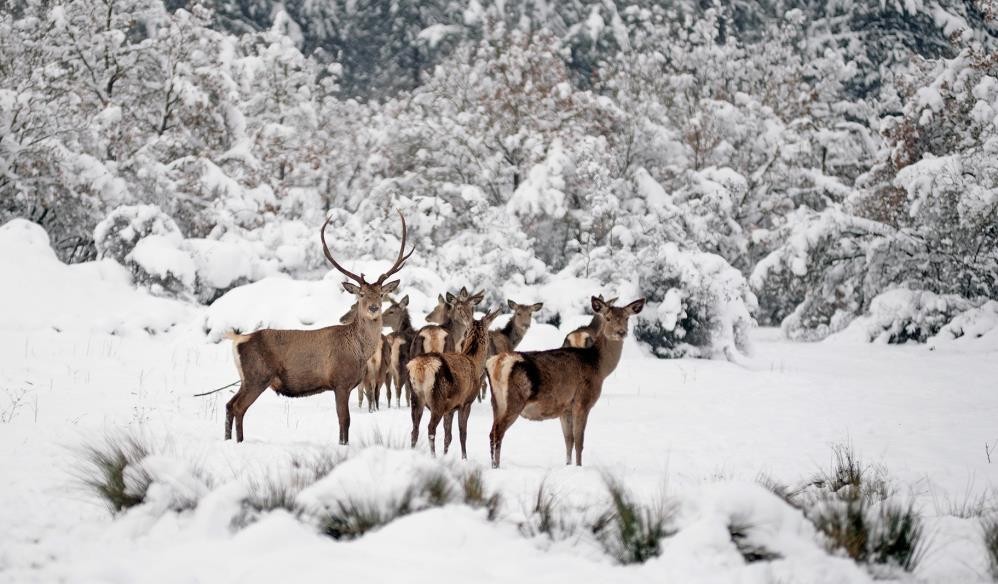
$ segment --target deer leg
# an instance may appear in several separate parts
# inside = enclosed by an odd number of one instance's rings
[[[411,416],[412,422],[411,443],[411,447],[415,448],[418,438],[420,424],[423,411],[423,406],[414,395],[411,404]]]
[[[339,429],[339,445],[347,445],[349,441],[350,413],[349,412],[349,390],[336,390],[335,395],[336,405]]]
[[[431,410],[428,426],[428,436],[431,452],[434,457],[436,456],[435,445],[435,434],[442,417],[441,415]]]
[[[384,382],[384,386],[386,397],[387,404],[386,407],[390,409],[391,408],[392,394],[392,379],[390,375],[386,375]]]
[[[369,382],[365,382],[364,386],[364,390],[367,398],[368,404],[368,409],[369,413],[374,412],[375,410],[375,391],[373,387]]]
[[[443,421],[445,437],[444,438],[444,455],[448,454],[449,446],[452,440],[452,425],[454,416],[454,412],[453,410],[444,415]]]
[[[469,403],[464,405],[459,412],[458,418],[460,445],[461,445],[462,461],[467,459],[466,445],[467,433],[467,426],[471,408],[471,403]]]
[[[573,429],[574,444],[576,456],[576,466],[582,466],[582,453],[584,445],[584,436],[589,410],[581,405],[576,405],[573,409],[572,418],[573,416]]]
[[[227,403],[227,419],[230,415],[234,415],[236,432],[236,442],[242,442],[244,438],[243,425],[243,419],[246,412],[249,408],[270,384],[267,382],[262,382],[251,386],[247,386],[245,393],[241,389],[233,398],[230,402],[231,406],[231,412]]]
[[[362,408],[363,404],[364,394],[364,390],[363,385],[361,385],[357,387],[358,391],[358,408]]]
[[[573,426],[573,415],[571,411],[566,411],[560,418],[562,428],[565,442],[566,452],[566,465],[571,465],[571,457],[574,443]]]

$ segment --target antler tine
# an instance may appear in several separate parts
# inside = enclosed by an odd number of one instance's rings
[[[407,239],[407,224],[400,210],[397,209],[402,225],[402,234],[400,248],[398,256],[393,266],[386,272],[381,275],[377,280],[377,284],[381,284],[388,278],[400,270],[403,266],[405,262],[411,256],[415,249],[414,245],[407,255],[404,253]]]
[[[333,257],[327,245],[325,237],[325,230],[332,219],[328,216],[320,231],[320,238],[322,243],[325,256],[332,265],[335,268],[344,275],[354,280],[359,284],[366,284],[363,275],[358,276],[342,267]]]

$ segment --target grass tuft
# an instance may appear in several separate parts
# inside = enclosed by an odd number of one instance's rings
[[[447,473],[442,469],[414,479],[412,483],[398,499],[381,502],[376,502],[348,496],[337,501],[332,507],[325,510],[319,517],[319,529],[325,534],[337,540],[345,540],[354,539],[409,514],[430,508],[441,507],[455,501],[457,496]]]
[[[464,503],[473,508],[484,508],[487,512],[487,520],[494,521],[497,519],[501,505],[501,496],[497,493],[489,494],[486,490],[481,469],[477,468],[465,473],[462,478],[461,485]]]
[[[981,524],[984,546],[988,563],[989,572],[993,580],[998,582],[998,516],[981,517]]]
[[[926,543],[924,521],[912,503],[903,506],[893,502],[894,489],[885,469],[863,465],[849,446],[835,446],[832,469],[815,480],[813,484],[818,492],[812,492],[804,507],[805,515],[824,536],[830,550],[839,550],[857,562],[873,566],[893,566],[909,572],[914,570],[924,555]]]
[[[525,520],[518,525],[520,533],[526,537],[535,537],[543,534],[550,540],[560,539],[572,535],[576,529],[565,519],[566,513],[553,493],[549,492],[543,480],[538,487],[532,508],[527,512]]]
[[[729,535],[732,542],[740,554],[748,564],[763,561],[771,561],[783,558],[780,554],[767,549],[763,546],[752,542],[750,537],[751,531],[751,525],[746,522],[734,520],[729,523],[728,528]]]
[[[152,479],[138,464],[152,452],[144,438],[132,434],[122,433],[106,434],[102,441],[83,445],[82,450],[82,463],[78,471],[79,477],[84,486],[101,500],[111,512],[117,514],[144,502]]]
[[[627,489],[614,477],[606,476],[604,478],[610,497],[610,508],[594,523],[593,532],[609,554],[622,564],[642,563],[659,555],[661,551],[660,544],[662,539],[672,536],[676,531],[672,527],[676,509],[675,505],[664,501],[648,506],[635,501]]]
[[[262,479],[250,478],[249,483],[249,493],[243,504],[254,513],[238,522],[244,526],[260,514],[279,509],[295,514],[300,514],[297,498],[302,491],[326,476],[344,459],[343,455],[327,451],[323,451],[311,457],[297,455],[291,458],[290,476],[278,476],[269,475]]]

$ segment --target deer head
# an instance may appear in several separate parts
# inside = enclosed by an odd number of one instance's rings
[[[514,325],[518,329],[525,329],[530,327],[532,320],[532,315],[543,307],[543,303],[529,304],[519,304],[509,298],[507,301],[509,307],[512,311],[512,315],[511,319]]]
[[[389,307],[383,311],[383,324],[398,331],[403,321],[408,314],[407,308],[409,303],[409,298],[408,295],[397,301],[389,299]]]
[[[461,346],[461,351],[466,354],[477,354],[480,349],[483,353],[488,350],[489,335],[489,327],[495,319],[500,313],[500,308],[498,308],[476,321],[472,321],[466,333]]]
[[[433,310],[426,316],[425,320],[429,323],[440,324],[444,324],[447,319],[447,315],[450,308],[446,300],[443,296],[438,294],[437,304]]]
[[[645,298],[638,299],[623,307],[616,307],[604,300],[599,296],[593,296],[591,300],[593,312],[603,317],[602,333],[609,339],[615,341],[621,341],[627,336],[629,318],[641,312],[645,303]]]
[[[484,290],[473,294],[469,293],[465,287],[463,287],[456,296],[448,292],[445,298],[446,302],[450,308],[449,313],[450,319],[466,325],[470,325],[473,319],[474,307],[481,303],[484,298]]]
[[[414,248],[405,255],[405,248],[407,237],[407,226],[404,218],[399,210],[402,228],[400,249],[396,261],[389,270],[379,276],[375,282],[371,283],[366,281],[364,274],[358,276],[342,267],[331,254],[325,239],[325,230],[331,219],[327,218],[320,232],[324,254],[334,268],[354,282],[343,282],[344,289],[357,297],[355,305],[351,310],[354,314],[354,320],[371,321],[381,317],[382,304],[385,296],[395,290],[399,284],[399,280],[385,281],[399,271],[413,252]]]

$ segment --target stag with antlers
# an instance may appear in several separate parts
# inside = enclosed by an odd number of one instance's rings
[[[330,220],[326,220],[319,232],[324,254],[333,267],[354,282],[343,282],[344,289],[357,297],[355,316],[349,323],[312,330],[287,330],[265,329],[246,334],[229,333],[241,382],[240,389],[226,406],[225,438],[230,440],[234,420],[237,442],[244,441],[243,419],[249,407],[269,387],[279,394],[290,397],[303,397],[331,390],[335,393],[340,444],[348,444],[350,419],[348,402],[349,392],[361,382],[366,364],[378,348],[382,329],[382,305],[385,296],[398,288],[399,280],[385,281],[401,269],[414,250],[406,254],[407,229],[404,217],[399,211],[402,227],[400,250],[394,264],[372,283],[367,282],[363,274],[357,275],[345,269],[335,260],[326,243],[325,232]]]

